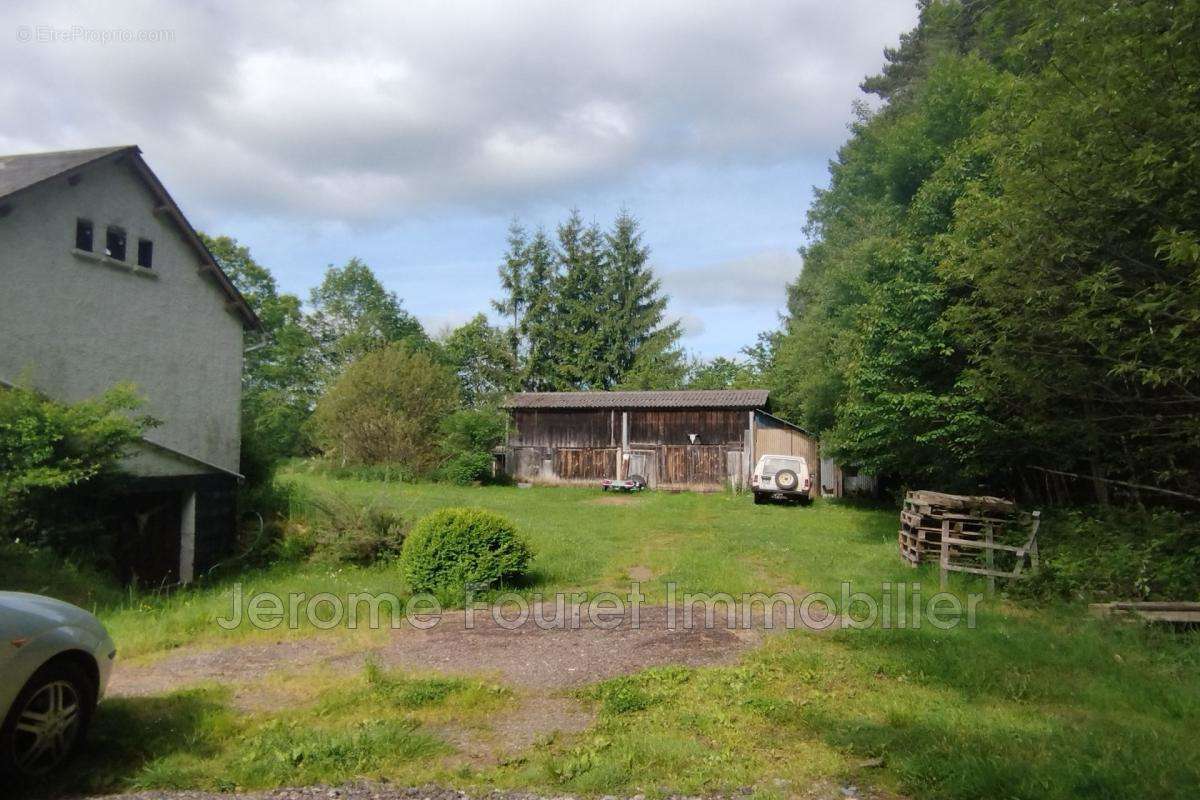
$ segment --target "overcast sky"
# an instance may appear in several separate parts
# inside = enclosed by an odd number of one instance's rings
[[[846,132],[861,78],[882,66],[882,51],[917,21],[911,0],[794,0],[790,2],[512,2],[273,3],[149,2],[26,3],[9,1],[0,35],[0,154],[136,143],[198,229],[235,236],[275,273],[284,289],[306,296],[326,266],[361,256],[433,332],[488,309],[510,219],[552,228],[572,206],[605,225],[623,205],[642,220],[655,267],[672,297],[671,314],[686,323],[686,347],[704,356],[731,355],[777,321],[786,283],[799,272],[804,212]]]

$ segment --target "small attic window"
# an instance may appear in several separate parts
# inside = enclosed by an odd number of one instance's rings
[[[153,241],[146,239],[138,239],[137,262],[138,266],[148,268],[152,268],[153,250]]]
[[[119,227],[109,226],[106,233],[106,255],[116,260],[124,261],[126,257],[126,232]]]
[[[76,221],[75,242],[75,249],[91,252],[93,249],[93,226],[92,221],[80,218]]]

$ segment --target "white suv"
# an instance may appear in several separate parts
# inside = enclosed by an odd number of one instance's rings
[[[811,502],[810,491],[812,487],[812,480],[804,457],[787,455],[764,455],[759,459],[751,477],[751,487],[756,505],[775,497],[797,501],[805,505]]]

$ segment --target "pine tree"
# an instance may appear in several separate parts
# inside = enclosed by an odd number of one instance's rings
[[[511,322],[507,332],[511,349],[515,358],[521,358],[526,345],[524,338],[525,316],[528,306],[528,280],[529,262],[528,258],[529,244],[525,229],[515,218],[510,224],[508,235],[508,250],[504,257],[504,262],[498,269],[501,287],[506,294],[502,299],[492,301],[493,308]]]
[[[643,244],[639,222],[623,210],[607,234],[594,224],[586,224],[577,208],[558,226],[556,243],[540,228],[531,239],[516,220],[509,229],[508,250],[499,272],[505,297],[492,303],[495,309],[511,319],[510,336],[521,376],[519,385],[530,391],[603,390],[630,382],[666,387],[681,384],[688,365],[678,342],[681,335],[679,323],[663,324],[667,300],[648,263],[649,250]]]
[[[673,374],[685,368],[683,352],[678,347],[681,330],[679,322],[662,325],[668,299],[661,291],[661,284],[648,264],[649,248],[643,245],[640,222],[627,211],[623,209],[604,238],[604,278],[606,285],[605,295],[609,308],[602,319],[606,351],[603,362],[606,373],[606,388],[622,382],[638,362],[657,364],[656,370]]]
[[[550,238],[543,229],[539,229],[529,242],[525,252],[527,267],[524,288],[525,307],[520,334],[524,342],[520,364],[521,384],[528,391],[542,391],[557,388],[555,300],[559,269],[556,253]]]
[[[573,210],[570,217],[558,227],[558,255],[562,272],[557,281],[554,323],[558,369],[556,389],[604,389],[612,384],[606,362],[606,317],[611,309],[607,290],[603,251],[603,234],[596,225],[585,225],[579,210]]]

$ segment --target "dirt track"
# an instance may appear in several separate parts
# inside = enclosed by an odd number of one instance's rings
[[[278,789],[261,792],[222,794],[192,791],[152,791],[129,794],[104,796],[102,800],[575,800],[574,796],[556,796],[552,798],[523,792],[494,790],[489,792],[468,793],[436,786],[414,787],[401,787],[377,783],[357,783],[336,787],[320,786]],[[828,782],[822,782],[798,791],[786,785],[775,787],[781,791],[804,800],[904,800],[898,796],[888,793],[877,793]],[[705,800],[741,800],[752,795],[751,787],[746,788],[735,793],[706,796]],[[607,796],[601,800],[646,800],[641,794],[626,798]],[[680,795],[668,795],[662,800],[701,800]]]
[[[689,630],[669,629],[667,609],[660,606],[643,606],[637,628],[625,617],[615,630],[600,629],[583,613],[577,628],[543,629],[530,620],[513,630],[496,622],[487,610],[475,613],[472,628],[468,628],[462,612],[449,613],[431,630],[404,628],[391,632],[387,644],[349,653],[333,638],[318,637],[263,643],[239,644],[221,648],[183,648],[147,665],[118,665],[109,688],[110,697],[158,694],[192,684],[213,681],[235,685],[257,681],[271,671],[305,669],[325,665],[354,668],[362,665],[370,655],[386,666],[424,672],[489,675],[514,686],[538,690],[568,689],[654,666],[673,664],[697,666],[731,663],[766,635],[759,619],[748,629],[726,627],[726,620],[720,616],[717,627],[706,629],[701,623]],[[546,607],[543,614],[552,620],[555,609]],[[682,613],[676,618],[676,627],[681,629]]]

